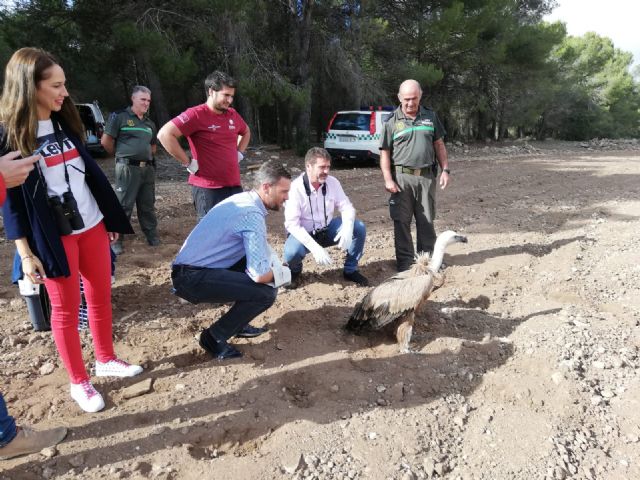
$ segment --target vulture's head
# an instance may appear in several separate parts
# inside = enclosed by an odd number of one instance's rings
[[[467,243],[467,237],[460,235],[454,231],[449,230],[442,233],[437,237],[433,254],[429,263],[428,268],[433,272],[438,272],[441,266],[447,246],[456,243]]]
[[[467,237],[459,234],[454,231],[449,230],[440,234],[437,238],[436,245],[434,251],[438,248],[438,244],[442,244],[442,248],[447,248],[445,247],[449,245],[455,243],[467,243]]]

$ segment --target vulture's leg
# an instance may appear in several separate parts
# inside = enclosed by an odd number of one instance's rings
[[[415,319],[413,311],[409,311],[401,318],[398,326],[396,332],[396,338],[400,349],[400,353],[410,353],[409,345],[412,333],[414,321]]]

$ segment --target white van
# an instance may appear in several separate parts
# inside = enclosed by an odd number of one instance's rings
[[[393,107],[372,107],[368,110],[340,111],[334,114],[328,126],[324,146],[334,160],[371,160],[379,161],[379,146],[384,124],[393,114]]]

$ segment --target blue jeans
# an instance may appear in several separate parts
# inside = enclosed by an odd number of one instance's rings
[[[344,266],[344,273],[352,273],[358,269],[358,262],[362,258],[366,236],[366,227],[362,221],[356,220],[354,224],[353,237],[352,243],[348,251]],[[302,270],[302,262],[304,258],[310,251],[293,236],[289,235],[286,241],[284,249],[284,262],[288,263],[290,269],[293,274],[299,274]],[[325,247],[337,244],[333,240],[342,224],[342,217],[336,217],[328,224],[327,233],[328,243],[321,246]]]
[[[192,197],[198,220],[200,220],[207,214],[210,209],[223,200],[235,194],[244,192],[241,186],[233,187],[225,187],[213,189],[195,186],[192,185]]]
[[[267,285],[254,282],[246,273],[220,268],[191,267],[184,265],[174,265],[172,269],[172,280],[176,295],[192,303],[219,303],[234,302],[230,309],[209,327],[209,331],[214,338],[219,341],[225,341],[234,336],[252,320],[274,304],[278,290]]]
[[[0,447],[3,447],[13,440],[16,435],[16,427],[15,422],[13,417],[9,416],[4,399],[0,392]]]

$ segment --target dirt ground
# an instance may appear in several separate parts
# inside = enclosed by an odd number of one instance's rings
[[[339,251],[329,250],[339,265],[322,269],[306,258],[303,288],[280,291],[275,305],[253,323],[270,327],[270,333],[254,340],[233,340],[245,357],[225,362],[211,361],[193,338],[228,307],[183,304],[170,291],[170,263],[196,221],[184,172],[168,158],[161,158],[157,194],[162,246],[148,248],[141,234],[126,241],[124,254],[119,258],[113,292],[115,349],[124,359],[144,365],[145,373],[133,379],[92,379],[108,405],[98,414],[84,414],[68,396],[68,382],[49,333],[32,332],[23,300],[8,280],[8,266],[13,246],[1,240],[0,301],[3,333],[0,349],[0,388],[18,421],[42,427],[67,425],[71,433],[56,449],[0,463],[0,479],[220,479],[564,479],[640,479],[640,228],[640,142],[600,142],[587,143],[541,142],[480,146],[450,145],[452,180],[449,188],[438,192],[437,231],[453,229],[468,236],[469,244],[455,244],[446,255],[446,284],[434,293],[425,311],[418,316],[410,354],[399,354],[394,340],[382,334],[355,337],[341,329],[355,304],[368,290],[342,281]],[[368,228],[368,239],[360,268],[374,286],[394,273],[392,228],[380,171],[374,166],[334,165],[334,171]],[[250,162],[277,157],[299,174],[302,160],[272,147],[250,151]],[[281,253],[285,236],[281,211],[268,216],[270,241]],[[129,399],[125,389],[143,381],[152,382],[149,392]],[[93,364],[89,332],[82,333],[87,365]],[[100,160],[106,171],[113,174],[112,158]]]

